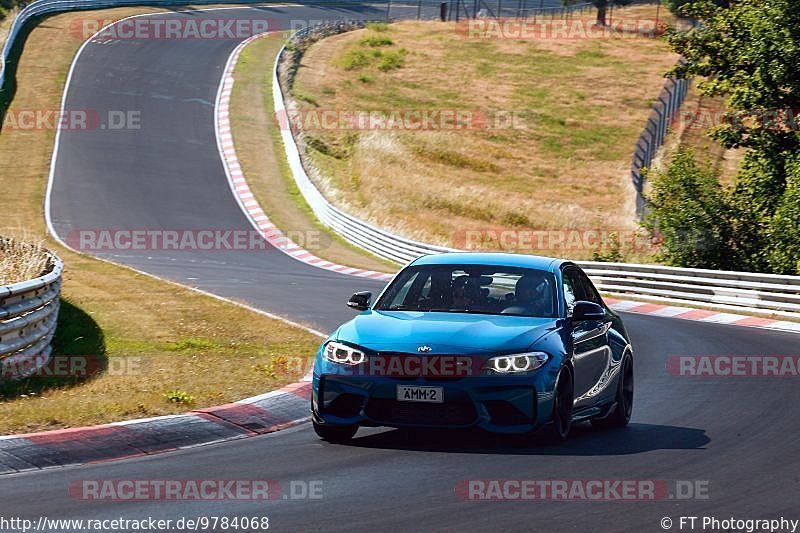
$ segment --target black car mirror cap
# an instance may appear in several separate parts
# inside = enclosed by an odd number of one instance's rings
[[[606,315],[605,309],[600,305],[593,302],[585,301],[579,301],[574,304],[572,316],[573,321],[603,320]]]
[[[347,306],[352,309],[359,311],[364,311],[369,309],[371,303],[372,293],[367,291],[362,292],[358,292],[353,294],[347,302]]]

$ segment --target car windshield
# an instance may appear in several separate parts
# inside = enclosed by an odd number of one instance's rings
[[[396,277],[375,306],[375,310],[469,313],[555,318],[557,314],[555,278],[552,273],[533,269],[484,265],[423,265],[406,268]]]

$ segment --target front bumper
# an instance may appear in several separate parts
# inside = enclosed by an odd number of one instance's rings
[[[549,421],[552,410],[552,387],[547,386],[545,373],[513,376],[493,376],[438,379],[418,378],[364,377],[318,373],[315,369],[312,394],[312,415],[317,424],[436,428],[459,428],[478,427],[489,432],[513,434],[526,433]],[[444,403],[405,402],[397,400],[397,385],[422,385],[444,387]]]

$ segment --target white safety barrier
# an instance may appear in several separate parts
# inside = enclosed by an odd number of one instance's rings
[[[786,316],[800,319],[800,276],[789,276],[668,267],[664,266],[578,261],[600,290],[609,294],[635,297],[642,300],[666,303],[712,306],[716,308],[749,312],[754,314]],[[458,250],[418,242],[394,234],[348,214],[332,205],[312,182],[303,165],[299,149],[293,134],[293,126],[281,128],[281,134],[292,175],[303,196],[319,220],[351,243],[371,252],[380,257],[404,264],[419,256]],[[273,70],[273,94],[276,116],[288,117],[284,95],[279,80],[279,67],[285,52],[285,47],[279,54]],[[306,28],[294,34],[290,40],[303,39],[312,29]]]
[[[27,373],[32,373],[48,362],[51,352],[51,342],[55,333],[59,307],[59,301],[62,278],[63,262],[52,253],[48,253],[51,268],[48,273],[38,278],[0,287],[0,361],[4,367],[24,368]]]

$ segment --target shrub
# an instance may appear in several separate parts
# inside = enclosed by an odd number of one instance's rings
[[[726,201],[726,195],[713,171],[697,164],[693,152],[680,149],[665,172],[656,174],[651,177],[652,190],[649,199],[649,212],[644,225],[653,233],[660,235],[663,240],[661,258],[671,264],[683,267],[721,269],[731,266],[729,245],[731,230],[729,223],[730,209]]]
[[[400,68],[404,65],[405,49],[401,49],[398,51],[386,52],[381,57],[377,68],[384,72]]]
[[[793,183],[784,194],[781,203],[777,209],[769,227],[770,252],[767,259],[772,271],[779,274],[796,275],[800,274],[800,233],[798,229],[800,225],[800,183]]]
[[[375,47],[390,46],[393,44],[393,40],[389,37],[384,35],[371,35],[361,39],[360,44],[364,46]]]
[[[194,403],[195,400],[194,397],[184,391],[175,389],[166,392],[164,396],[169,402],[178,404],[183,405],[188,405]]]
[[[605,262],[613,262],[615,263],[624,262],[625,258],[622,252],[620,240],[619,236],[616,232],[612,232],[603,242],[597,250],[593,251],[592,256],[592,261]]]
[[[363,50],[349,50],[341,57],[341,65],[346,70],[353,70],[365,67],[369,65],[371,61],[370,57]]]
[[[373,22],[371,23],[367,23],[366,26],[367,29],[378,32],[385,32],[389,31],[389,27],[387,23],[379,22]]]

